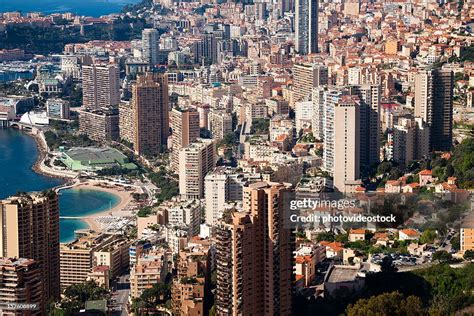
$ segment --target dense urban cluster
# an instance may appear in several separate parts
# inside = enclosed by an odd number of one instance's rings
[[[16,128],[35,137],[40,153],[34,168],[38,173],[65,180],[61,186],[40,192],[20,192],[0,202],[0,310],[6,315],[132,315],[458,315],[473,313],[474,203],[474,6],[471,1],[427,0],[287,0],[199,1],[147,0],[125,7],[122,12],[97,18],[65,13],[52,14],[9,12],[0,13],[0,128]],[[89,228],[75,231],[75,240],[60,243],[60,190],[84,186],[117,194],[122,200],[96,216],[83,216]],[[353,221],[349,218],[392,218],[392,221]],[[325,204],[296,203],[303,200],[332,201]]]

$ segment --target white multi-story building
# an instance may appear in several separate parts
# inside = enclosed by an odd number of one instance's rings
[[[227,203],[231,201],[238,201],[242,200],[243,188],[249,181],[256,180],[257,175],[244,175],[235,171],[235,169],[229,168],[219,167],[205,177],[205,220],[207,225],[215,225],[221,217]]]
[[[178,204],[168,209],[168,223],[173,226],[177,226],[181,227],[186,226],[188,229],[188,235],[191,237],[199,234],[201,221],[201,203],[197,200],[190,200]]]
[[[311,126],[313,113],[313,103],[310,99],[310,101],[300,101],[295,103],[295,118],[296,130],[298,133],[301,129],[305,128],[309,128]]]
[[[217,141],[223,139],[225,135],[232,132],[232,117],[230,113],[228,113],[224,110],[212,110],[209,114],[209,128],[208,128],[211,132],[212,138]]]
[[[197,138],[198,139],[182,149],[179,155],[179,189],[181,197],[185,199],[201,199],[204,195],[204,176],[215,167],[216,159],[216,153],[214,140]]]
[[[142,32],[142,57],[144,61],[150,64],[154,65],[158,63],[159,38],[159,32],[155,29],[144,29]]]

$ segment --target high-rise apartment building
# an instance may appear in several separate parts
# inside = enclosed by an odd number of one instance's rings
[[[415,116],[420,117],[426,122],[430,128],[431,133],[430,140],[430,150],[435,151],[439,150],[444,151],[450,150],[452,145],[453,109],[454,76],[452,70],[438,69],[432,69],[430,70],[421,70],[415,77]]]
[[[321,122],[322,134],[315,137],[321,136],[324,143],[323,160],[323,168],[334,176],[334,188],[341,192],[347,192],[346,186],[352,186],[360,177],[360,152],[361,148],[360,137],[360,99],[356,96],[350,95],[349,89],[345,88],[330,87],[317,92],[321,103],[319,104],[321,117],[319,119]]]
[[[292,290],[294,237],[290,228],[284,226],[285,208],[294,194],[293,190],[286,184],[259,182],[250,185],[244,189],[244,211],[231,214],[225,217],[216,230],[217,287],[216,292],[216,306],[218,315],[291,315]]]
[[[115,108],[88,108],[90,109],[78,110],[79,118],[79,132],[86,135],[92,139],[101,142],[109,142],[113,140],[117,140],[119,137],[119,111]]]
[[[381,86],[377,84],[378,85],[355,85],[350,87],[351,94],[359,97],[360,101],[360,152],[361,156],[360,159],[361,167],[367,167],[372,166],[380,161],[380,142],[381,132],[380,109]]]
[[[84,65],[82,68],[82,75],[83,103],[83,107],[88,108],[96,108],[114,106],[119,104],[120,100],[120,89],[119,68],[114,65],[98,65],[94,64],[92,65]]]
[[[320,126],[320,133],[315,133],[315,136],[323,141],[324,145],[323,158],[323,168],[328,172],[332,173],[335,167],[334,162],[335,132],[334,127],[334,116],[335,108],[344,95],[349,95],[349,91],[347,89],[335,87],[321,87],[317,89],[318,103],[314,106],[319,111],[313,116],[318,118],[318,122],[312,126]]]
[[[120,105],[120,137],[132,143],[136,153],[140,155],[154,155],[162,151],[166,145],[169,132],[169,106],[168,85],[167,76],[162,74],[154,73],[147,73],[144,75],[138,76],[137,81],[132,87],[132,100],[130,104],[124,103]]]
[[[32,259],[16,258],[0,258],[0,310],[3,315],[28,316],[45,315],[45,310],[46,300],[43,294],[42,272],[37,262]],[[19,309],[9,308],[9,304],[13,304],[18,305],[23,304],[32,306],[32,309]]]
[[[179,156],[179,191],[182,198],[189,199],[201,199],[204,195],[204,179],[207,173],[214,169],[216,162],[216,155],[215,142],[210,139],[204,139],[198,138],[195,142],[191,143],[180,151]]]
[[[230,113],[228,113],[224,110],[212,110],[209,115],[209,129],[211,132],[212,138],[216,141],[223,139],[225,135],[232,132],[232,117]]]
[[[344,193],[348,192],[348,186],[352,186],[356,180],[360,179],[360,134],[356,132],[360,130],[360,102],[358,98],[354,96],[343,96],[333,109],[334,121],[333,120],[334,138],[334,158],[333,181],[335,189]]]
[[[152,65],[156,65],[158,62],[159,39],[159,32],[155,29],[144,29],[142,32],[142,60]]]
[[[295,48],[298,53],[303,55],[317,53],[318,51],[318,12],[319,0],[295,0]]]
[[[398,122],[393,129],[393,160],[398,163],[405,166],[414,160],[420,159],[424,156],[429,154],[429,144],[430,134],[429,127],[423,121],[421,118],[399,118]]]
[[[311,126],[313,118],[312,118],[314,110],[313,107],[314,103],[310,100],[308,101],[301,101],[295,102],[295,121],[296,131],[298,132],[302,129],[307,128]]]
[[[59,264],[60,260],[59,255],[59,215],[58,196],[56,192],[52,191],[41,193],[23,194],[10,197],[4,200],[0,201],[0,241],[1,257],[16,258],[24,258],[36,260],[40,269],[43,287],[42,289],[45,300],[52,298],[59,298]]]
[[[256,177],[260,178],[258,174],[252,175],[244,175],[235,171],[233,168],[218,167],[206,175],[205,180],[205,223],[212,226],[217,224],[221,217],[225,208],[227,202],[238,201],[242,200],[244,186],[253,181],[257,181]]]
[[[328,84],[328,69],[326,66],[319,64],[296,64],[293,68],[293,98],[294,102],[305,100],[311,100],[313,88]]]
[[[194,109],[189,109],[173,108],[170,114],[170,125],[172,132],[172,142],[171,165],[172,169],[176,172],[178,172],[179,164],[179,151],[200,137],[200,120],[199,113]]]

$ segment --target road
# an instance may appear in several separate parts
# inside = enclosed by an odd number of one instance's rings
[[[114,290],[113,295],[115,299],[116,305],[121,306],[121,315],[124,316],[128,315],[127,307],[130,290],[129,274],[125,275],[123,275],[119,277],[114,287]]]

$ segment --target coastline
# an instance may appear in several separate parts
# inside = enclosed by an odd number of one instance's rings
[[[105,192],[115,195],[120,200],[117,204],[110,209],[97,212],[93,214],[82,216],[73,217],[63,216],[59,218],[68,219],[75,219],[80,220],[86,223],[89,227],[89,229],[96,231],[101,231],[102,227],[98,219],[104,216],[119,216],[122,214],[117,214],[129,206],[132,201],[131,192],[120,189],[116,187],[105,187],[102,185],[97,185],[97,183],[91,182],[85,182],[83,183],[77,183],[67,188],[70,189],[80,189],[93,190]]]
[[[131,192],[125,191],[121,186],[110,186],[106,187],[99,182],[89,181],[80,183],[77,179],[77,174],[72,172],[55,170],[50,168],[45,165],[45,161],[49,152],[49,149],[43,135],[42,130],[34,129],[30,132],[26,132],[26,134],[34,139],[38,152],[38,156],[31,169],[36,173],[48,177],[60,179],[65,182],[58,187],[55,188],[59,190],[68,188],[75,189],[86,189],[106,192],[115,196],[118,197],[119,201],[115,206],[108,210],[101,211],[90,215],[68,218],[82,221],[88,225],[90,229],[99,232],[102,230],[102,226],[98,219],[104,216],[121,216],[126,214],[120,214],[121,211],[129,206],[132,201]],[[61,217],[67,219],[68,217]]]
[[[24,133],[34,139],[38,151],[38,155],[36,160],[31,169],[36,173],[45,176],[65,180],[65,181],[75,177],[75,175],[64,172],[60,174],[56,171],[51,171],[47,169],[45,165],[45,161],[49,152],[49,148],[47,146],[46,142],[42,136],[42,131],[35,129],[37,130],[28,131]]]

